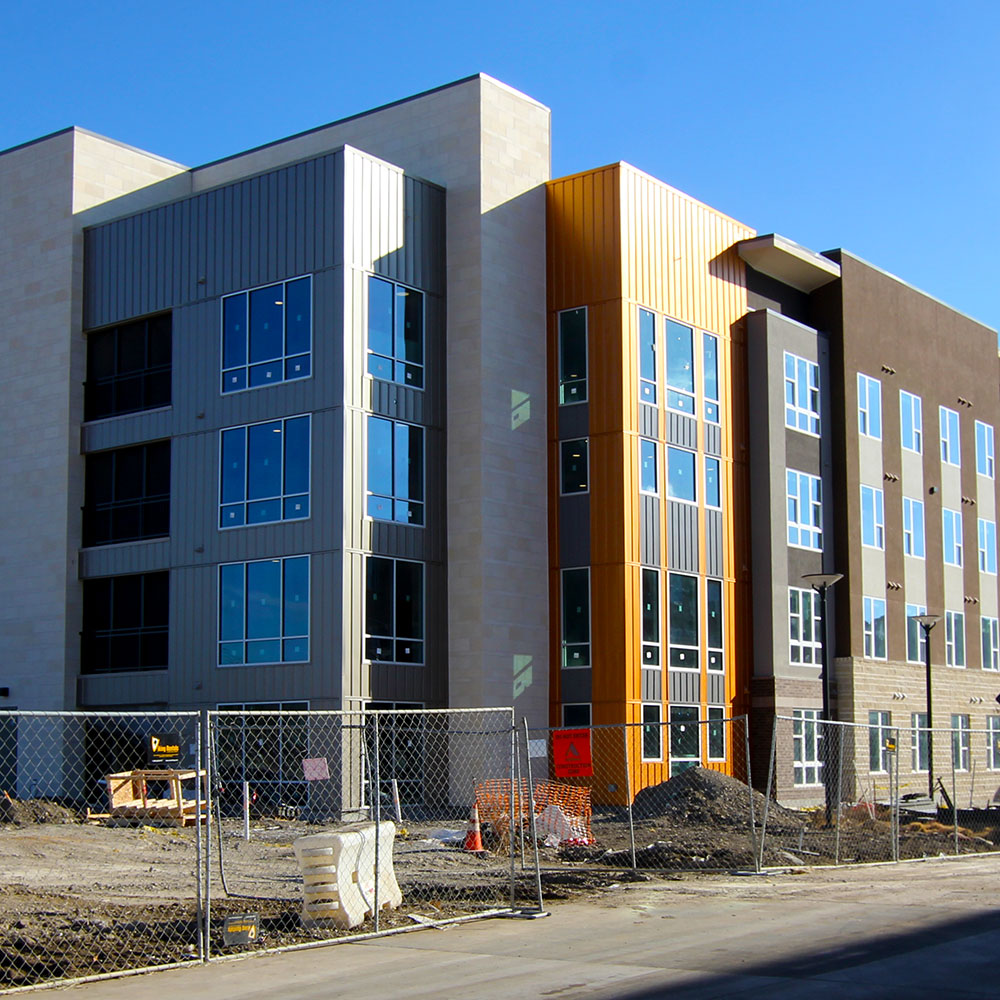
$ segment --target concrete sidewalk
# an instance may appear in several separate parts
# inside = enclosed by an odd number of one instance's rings
[[[163,1000],[164,996],[203,1000],[315,1000],[356,996],[493,1000],[530,997],[677,998],[896,998],[919,992],[953,998],[1000,996],[1000,910],[996,906],[1000,855],[985,857],[755,877],[709,877],[617,887],[585,901],[553,903],[551,917],[533,921],[495,919],[352,944],[188,968],[60,989],[55,992],[77,1000]]]

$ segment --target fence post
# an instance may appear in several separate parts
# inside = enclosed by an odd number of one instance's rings
[[[844,756],[842,743],[843,739],[843,730],[839,727],[833,727],[827,722],[823,724],[831,731],[824,735],[825,740],[828,736],[832,741],[834,732],[838,742],[836,787],[836,816],[835,839],[835,863],[840,864],[841,827],[842,823],[842,796],[843,764]],[[852,748],[852,753],[856,753],[856,746]]]
[[[899,755],[900,735],[898,728],[895,732],[894,744],[896,748],[894,752],[895,766],[895,788],[894,803],[895,825],[895,839],[894,843],[895,859],[898,863],[900,859],[901,833],[900,784],[900,759]]]
[[[746,769],[746,780],[749,798],[749,813],[752,849],[755,866],[755,873],[760,873],[760,864],[758,858],[758,848],[757,844],[754,793],[751,778],[750,749],[748,716],[742,716],[744,735],[744,749]]]
[[[766,839],[766,829],[768,813],[776,767],[776,741],[779,718],[776,714],[773,721],[767,783],[762,820],[762,825],[759,849],[759,859],[756,864],[756,870],[759,872],[763,866],[764,854]]]
[[[511,711],[510,734],[510,781],[509,826],[510,873],[509,894],[509,903],[511,910],[515,908],[515,891],[516,867],[514,845],[514,827],[516,819],[515,812],[520,812],[520,803],[515,810],[515,796],[519,794],[521,789],[520,774],[520,759],[517,747],[517,735],[516,718],[513,707]],[[524,857],[523,824],[520,824],[521,828],[519,832],[521,848],[522,872],[524,869]],[[514,782],[515,774],[517,778],[516,792]],[[527,724],[525,719],[526,737],[527,742]],[[526,753],[530,752],[526,741]]]
[[[202,861],[203,813],[202,744],[204,733],[201,714],[195,721],[196,731],[195,747],[196,797],[196,816],[197,814],[195,843],[196,867],[196,914],[198,959],[205,962],[205,952],[203,920],[203,884]],[[206,817],[206,828],[209,821]]]
[[[636,870],[637,866],[636,857],[636,850],[631,789],[631,780],[629,726],[627,722],[623,726],[623,731],[625,762],[625,788],[629,826],[630,844],[630,851],[632,870]]]
[[[531,834],[534,850],[538,907],[539,914],[544,911],[537,831],[535,817],[535,808],[530,758],[530,752],[526,757],[526,764],[528,784],[528,792],[529,810],[531,821]],[[523,721],[527,751],[528,727],[526,716]]]
[[[211,958],[211,883],[212,879],[211,848],[212,805],[214,796],[213,779],[213,762],[212,745],[214,734],[210,713],[204,709],[205,757],[205,765],[208,787],[209,807],[206,831],[205,872],[204,939],[204,959],[207,963]],[[216,834],[221,840],[221,821]]]
[[[380,833],[381,811],[381,791],[379,771],[380,755],[379,714],[376,710],[374,714],[374,753],[373,757],[374,801],[374,818],[375,824],[374,857],[373,865],[374,873],[373,907],[374,913],[374,929],[377,934],[380,929],[379,896],[380,866]]]

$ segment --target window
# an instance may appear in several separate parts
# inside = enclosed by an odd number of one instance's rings
[[[869,711],[869,772],[885,773],[889,770],[889,752],[887,745],[890,741],[895,743],[894,735],[890,727],[892,713],[884,711]]]
[[[658,704],[644,703],[642,707],[642,761],[662,761],[662,706]]]
[[[1000,717],[996,716],[987,716],[987,765],[990,770],[1000,770]]]
[[[674,447],[667,447],[667,454],[668,496],[673,499],[695,502],[697,496],[695,470],[695,453]]]
[[[724,671],[724,646],[722,604],[722,581],[715,579],[706,579],[707,665],[707,669],[711,671]]]
[[[982,666],[983,670],[1000,671],[1000,621],[994,617],[982,616],[981,621],[982,655]]]
[[[222,300],[222,392],[227,393],[310,376],[311,371],[312,307],[311,277],[303,277],[225,296]]]
[[[656,330],[656,318],[653,313],[645,309],[639,308],[639,398],[641,402],[656,404],[657,398]]]
[[[399,284],[370,275],[368,285],[368,372],[376,378],[417,388],[424,388],[424,305],[422,293]]]
[[[864,657],[872,659],[886,659],[887,654],[886,643],[886,600],[870,597],[863,597]]]
[[[713,761],[721,761],[726,759],[726,732],[725,711],[723,707],[710,707],[708,709],[708,724],[707,728],[708,750],[708,760]]]
[[[559,404],[564,405],[587,401],[587,308],[578,308],[563,311],[558,314],[559,397]]]
[[[657,569],[641,568],[642,604],[642,666],[660,668],[661,662],[660,605],[660,573]]]
[[[81,674],[167,669],[168,663],[169,574],[165,571],[152,573],[84,580],[81,643]]]
[[[670,772],[674,775],[690,768],[698,766],[701,758],[700,739],[699,710],[697,706],[671,705],[669,709],[670,733]]]
[[[639,444],[640,468],[640,488],[641,492],[655,495],[658,494],[658,470],[657,442],[640,437]]]
[[[225,528],[307,518],[310,512],[310,416],[290,418],[228,429],[221,432],[220,483],[220,527]]]
[[[952,731],[951,740],[953,765],[956,771],[968,771],[970,764],[971,737],[969,716],[964,714],[951,714],[951,727]]]
[[[586,493],[589,487],[588,480],[588,438],[560,442],[560,489],[562,494]]]
[[[995,474],[994,431],[993,426],[977,420],[975,424],[977,464],[977,473],[993,480]]]
[[[374,519],[417,525],[424,525],[424,428],[375,416],[368,416],[367,514]]]
[[[959,417],[957,412],[945,407],[940,407],[940,423],[941,459],[943,463],[960,466],[960,452]]]
[[[819,436],[820,431],[819,367],[816,363],[786,352],[784,356],[785,382],[785,427]]]
[[[912,617],[919,615],[923,615],[927,613],[926,605],[906,604],[907,630],[906,657],[908,662],[915,663],[925,663],[926,657],[926,640],[924,630]]]
[[[996,521],[980,518],[978,521],[979,565],[980,572],[997,575]]]
[[[94,546],[169,535],[170,526],[170,441],[162,441],[153,443],[86,455],[85,499],[83,513],[83,546]]]
[[[562,571],[562,667],[590,667],[590,617],[589,568],[581,569],[566,569]]]
[[[814,709],[794,709],[793,714],[793,783],[797,786],[812,786],[822,784],[822,763],[819,752],[819,744],[822,737],[819,718],[819,711]]]
[[[571,704],[563,704],[562,709],[562,725],[567,728],[590,728],[592,716],[590,703],[573,703]]]
[[[718,338],[708,333],[703,333],[703,379],[705,418],[708,422],[720,423],[719,394]]]
[[[720,462],[718,458],[706,457],[705,462],[705,505],[712,508],[721,508],[721,495]]]
[[[878,380],[859,373],[857,377],[858,384],[859,414],[859,434],[880,440],[882,436],[881,425],[881,384]]]
[[[693,416],[695,412],[694,394],[695,388],[693,349],[693,330],[689,327],[668,319],[666,325],[667,407]]]
[[[900,396],[901,430],[901,445],[903,449],[922,454],[922,402],[921,397],[902,390]]]
[[[943,519],[943,558],[946,565],[963,566],[963,537],[961,512],[944,507],[942,511]]]
[[[926,713],[911,713],[911,722],[912,770],[916,772],[927,772],[929,765],[929,739],[928,718]]]
[[[309,658],[309,580],[310,560],[307,555],[281,559],[270,559],[244,563],[225,564],[219,567],[219,641],[218,664],[224,666],[289,662],[306,662]]]
[[[903,501],[903,544],[904,554],[924,559],[925,553],[924,506],[922,501],[904,496]]]
[[[171,389],[172,317],[166,313],[87,334],[87,372],[84,396],[84,419],[88,421],[170,405]]]
[[[965,646],[964,612],[945,611],[945,637],[946,665],[954,667],[966,667]]]
[[[820,595],[815,590],[789,587],[789,621],[790,663],[797,664],[822,665],[822,627]]]
[[[406,664],[424,664],[424,567],[423,563],[369,556],[366,565],[366,633],[365,656],[370,662],[392,662]]]
[[[868,546],[880,549],[885,549],[884,499],[882,490],[862,485],[861,490],[862,534],[862,544]]]
[[[822,528],[821,483],[818,477],[790,469],[786,472],[787,484],[788,540],[789,545],[817,550],[822,550]]]
[[[671,573],[668,578],[669,596],[669,664],[670,668],[695,670],[699,669],[698,655],[699,645],[698,592],[698,578],[675,573]]]

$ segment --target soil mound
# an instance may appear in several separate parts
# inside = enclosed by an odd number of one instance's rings
[[[73,810],[50,801],[40,799],[24,800],[15,800],[3,795],[0,799],[0,824],[12,824],[18,826],[47,823],[56,824],[77,823],[79,818]]]

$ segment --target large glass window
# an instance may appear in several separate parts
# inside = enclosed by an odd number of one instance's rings
[[[560,442],[560,490],[562,494],[584,493],[588,491],[588,438]]]
[[[822,524],[821,483],[818,477],[790,469],[786,470],[787,490],[788,543],[794,546],[818,550],[822,550]]]
[[[306,662],[309,658],[309,578],[310,560],[308,555],[223,565],[219,567],[219,665],[264,664],[287,662]]]
[[[970,766],[971,737],[970,720],[967,714],[951,714],[951,726],[952,732],[951,736],[952,758],[953,765],[956,771],[968,771]]]
[[[882,490],[862,485],[861,490],[862,534],[862,544],[868,546],[880,549],[885,549],[884,499]]]
[[[559,400],[560,405],[583,402],[587,400],[587,311],[585,307],[561,311],[558,315]]]
[[[670,764],[671,776],[693,767],[699,766],[701,758],[699,712],[698,706],[671,705],[669,709],[670,733]]]
[[[926,637],[923,629],[913,618],[918,615],[923,615],[927,613],[926,606],[917,604],[906,604],[907,631],[906,657],[908,662],[915,663],[924,663],[926,656]]]
[[[417,388],[424,388],[424,302],[422,293],[399,284],[370,275],[368,286],[369,303],[368,316],[368,372],[376,378]]]
[[[911,736],[912,770],[916,772],[927,772],[929,765],[929,739],[928,718],[926,713],[911,713]]]
[[[921,397],[905,391],[900,391],[901,438],[901,445],[903,449],[922,454],[922,402]]]
[[[992,671],[1000,671],[1000,621],[995,617],[982,616],[981,621],[982,655],[982,669]]]
[[[787,352],[784,353],[785,383],[785,427],[816,435],[820,433],[819,367],[816,363]]]
[[[698,652],[699,648],[698,578],[671,572],[668,579],[669,593],[669,664],[670,668],[695,670],[699,668]]]
[[[857,377],[858,390],[859,422],[859,434],[881,440],[882,435],[881,426],[881,384],[878,380],[859,373]]]
[[[660,582],[660,573],[657,569],[641,568],[642,604],[642,666],[647,667],[659,667],[661,663]]]
[[[887,772],[889,768],[889,752],[887,745],[892,738],[891,721],[891,713],[886,711],[869,711],[869,771],[879,773]]]
[[[719,390],[718,338],[706,332],[703,336],[703,376],[705,419],[711,423],[720,423]]]
[[[987,716],[987,765],[990,770],[1000,770],[1000,717],[996,716]]]
[[[943,524],[943,560],[946,565],[963,566],[963,529],[961,512],[947,508],[942,508]]]
[[[87,333],[87,373],[84,396],[84,417],[86,421],[170,405],[171,393],[172,315],[167,313]]]
[[[721,470],[720,460],[713,457],[705,457],[705,503],[707,507],[716,508],[721,508]]]
[[[168,665],[169,577],[167,571],[87,580],[83,584],[83,598],[81,644],[81,673],[85,674],[166,669]]]
[[[371,518],[415,525],[424,525],[424,428],[375,416],[368,416],[367,513]]]
[[[975,421],[977,462],[977,473],[993,480],[995,474],[994,426],[979,421]]]
[[[225,528],[307,518],[310,512],[310,416],[299,416],[228,429],[221,432],[220,482],[220,527]]]
[[[713,761],[721,761],[726,759],[726,731],[725,708],[709,706],[708,711],[708,724],[707,728],[708,738],[708,760]]]
[[[591,666],[589,568],[562,570],[562,667],[587,667]]]
[[[694,392],[695,386],[693,344],[693,330],[689,327],[668,319],[666,323],[667,402],[668,407],[693,416],[695,412]]]
[[[956,667],[966,667],[964,612],[945,611],[945,639],[946,665]]]
[[[817,665],[822,664],[822,625],[820,596],[815,590],[789,587],[789,654],[791,663]]]
[[[865,658],[880,659],[886,659],[887,655],[886,634],[886,601],[880,598],[863,597],[863,622],[864,654]]]
[[[592,723],[592,708],[590,703],[567,703],[562,705],[562,725],[567,728],[589,728]]]
[[[642,761],[662,761],[662,705],[645,702],[642,706]]]
[[[368,661],[413,664],[424,664],[424,606],[425,602],[424,567],[422,563],[371,556],[366,560],[366,627],[365,654]]]
[[[640,492],[656,495],[658,494],[658,442],[640,437],[639,443],[640,477]]]
[[[941,450],[941,459],[944,463],[957,466],[961,465],[960,452],[959,417],[957,412],[942,406],[939,410]]]
[[[797,786],[809,786],[822,784],[822,765],[819,746],[822,734],[819,722],[819,711],[814,709],[793,709],[793,783]]]
[[[923,502],[909,497],[903,497],[903,549],[905,554],[924,559],[925,552],[924,507]]]
[[[694,502],[697,497],[695,462],[695,453],[668,445],[667,452],[668,497],[675,499]]]
[[[85,503],[83,513],[83,544],[87,547],[168,535],[170,528],[170,441],[161,441],[132,447],[86,455]]]
[[[311,372],[312,310],[311,278],[307,276],[225,296],[222,301],[222,392],[226,393],[307,377]]]
[[[722,581],[715,579],[706,579],[706,599],[707,669],[711,671],[724,671],[724,638]]]
[[[639,308],[639,395],[640,401],[654,405],[657,400],[656,320],[655,315],[648,310]]]
[[[996,575],[997,569],[996,522],[988,519],[980,518],[978,522],[978,540],[979,568],[981,572],[989,574]]]

